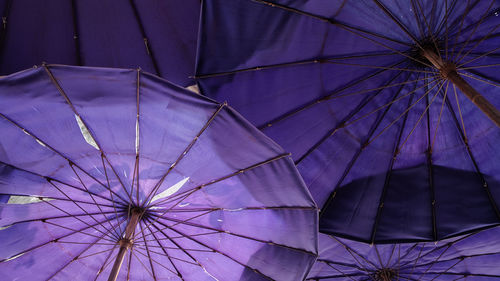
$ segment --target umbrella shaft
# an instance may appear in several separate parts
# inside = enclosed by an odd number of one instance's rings
[[[125,255],[130,247],[132,246],[132,239],[141,214],[138,212],[132,211],[131,217],[127,224],[125,231],[125,236],[119,241],[120,247],[119,251],[108,279],[108,281],[114,281],[116,280],[124,259]]]
[[[426,57],[438,70],[440,70],[442,76],[447,79],[460,89],[463,94],[469,99],[491,120],[500,128],[500,111],[493,106],[487,99],[478,92],[466,81],[460,76],[456,70],[454,65],[443,61],[433,50],[425,49],[427,50],[422,51],[422,55]]]

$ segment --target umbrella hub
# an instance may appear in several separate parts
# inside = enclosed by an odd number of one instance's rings
[[[394,269],[390,268],[383,268],[376,271],[374,277],[374,281],[390,281],[397,277],[397,273]]]

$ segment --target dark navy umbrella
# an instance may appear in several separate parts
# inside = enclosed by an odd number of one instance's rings
[[[500,223],[500,145],[499,113],[500,103],[500,1],[482,0],[458,1],[448,0],[434,1],[412,0],[398,1],[364,0],[360,1],[208,0],[203,3],[197,70],[198,81],[203,94],[219,100],[227,100],[260,129],[290,151],[313,196],[320,207],[320,231],[367,242],[425,241],[441,239]]]
[[[44,62],[77,65],[130,68],[141,68],[183,86],[195,84],[189,76],[193,76],[199,16],[200,0],[177,1],[173,0],[127,0],[123,1],[105,0],[51,0],[47,1],[29,0],[0,0],[0,13],[2,20],[0,27],[0,75],[6,75]]]
[[[251,280],[302,280],[314,262],[317,251],[317,208],[288,154],[224,103],[220,104],[147,73],[135,70],[50,65],[24,71],[0,79],[0,195],[10,195],[9,202],[0,202],[0,271],[2,280],[117,280]]]
[[[498,266],[500,258],[499,228],[493,228],[481,232],[477,232],[436,242],[429,242],[383,245],[372,245],[322,234],[319,238],[320,256],[311,270],[306,280],[317,281],[323,280],[368,281],[392,281],[399,280],[403,281],[458,280],[491,281],[500,280],[500,267]]]

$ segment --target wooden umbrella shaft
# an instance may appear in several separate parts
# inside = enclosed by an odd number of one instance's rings
[[[442,77],[447,79],[451,82],[468,98],[491,120],[500,128],[500,111],[496,108],[483,96],[478,92],[458,74],[453,64],[447,63],[442,60],[435,51],[427,49],[422,51],[422,55],[426,57],[438,70],[440,70]]]
[[[119,272],[123,262],[125,255],[130,247],[131,247],[133,242],[132,239],[141,214],[138,212],[132,211],[131,217],[127,224],[125,231],[125,236],[119,241],[120,247],[119,251],[108,279],[108,281],[116,281]]]

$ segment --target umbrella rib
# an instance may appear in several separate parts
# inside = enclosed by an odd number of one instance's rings
[[[481,24],[487,16],[489,13],[489,11],[495,2],[495,0],[491,0],[490,4],[483,15],[481,17],[476,23],[472,24],[472,25],[476,24],[475,25],[474,29],[470,32],[468,37],[466,41],[462,46],[457,55],[455,58],[459,57],[465,46],[469,44],[470,39],[472,39],[472,35],[474,35],[477,29]]]
[[[149,225],[146,225],[148,229],[153,236],[154,240],[159,246],[169,261],[172,265],[176,272],[175,272],[179,278],[184,281],[184,279],[182,275],[177,267],[172,260],[172,257],[169,256],[167,252],[168,246],[167,248],[162,245],[160,241],[152,230]],[[146,241],[144,234],[143,236],[143,240]],[[168,237],[166,238],[170,240],[170,238]],[[170,248],[174,249],[173,247]]]
[[[161,219],[172,222],[176,223],[177,222],[181,222],[181,224],[185,225],[204,229],[209,230],[218,231],[225,234],[250,240],[257,242],[264,243],[270,245],[274,245],[291,250],[292,250],[308,254],[314,256],[316,256],[316,254],[307,250],[293,247],[277,243],[275,243],[271,241],[267,241],[251,237],[241,234],[234,233],[226,230],[223,230],[195,223],[189,222],[183,222],[179,220],[171,218],[163,217],[158,217]],[[168,227],[171,229],[175,229],[171,227],[173,226],[166,225],[165,223],[160,222],[160,220],[157,220],[158,223],[163,225],[163,226]]]
[[[436,202],[434,180],[434,174],[432,164],[432,149],[433,149],[431,141],[430,115],[430,111],[429,109],[434,100],[438,95],[441,90],[442,84],[429,104],[429,95],[427,95],[426,102],[426,107],[425,112],[427,116],[427,143],[426,160],[427,160],[429,188],[431,197],[431,213],[432,221],[431,219],[432,226],[432,230],[433,240],[435,241],[438,239],[437,234],[436,211]],[[448,79],[445,84],[448,86],[450,81]],[[417,125],[419,122],[417,120]]]
[[[90,254],[83,256],[81,256],[77,259],[81,259],[79,260],[86,258],[95,256],[100,254],[105,253],[109,251],[113,251],[114,249],[114,247],[113,247],[110,249],[100,251]],[[94,245],[99,245],[99,243],[94,243]],[[113,244],[107,244],[111,246]]]
[[[84,212],[96,222],[98,222],[99,223],[97,219],[92,215],[91,215],[81,206],[75,201],[74,201],[56,185],[49,180],[47,180],[48,182],[66,197],[67,197],[68,200],[72,202],[80,209]],[[50,203],[48,201],[41,199],[42,201],[47,203],[53,207],[57,209],[66,213],[66,212]],[[108,228],[103,225],[105,224],[99,224],[108,232],[112,232]],[[99,210],[101,213],[103,212],[101,208],[98,205]],[[117,233],[115,232],[113,233],[115,237],[118,237]],[[73,218],[80,220],[82,222],[81,220],[76,217]],[[103,216],[106,218],[107,218],[105,215]]]
[[[145,239],[144,236],[144,232],[141,220],[139,223],[139,224],[142,235],[142,236],[144,243],[146,249],[147,255],[149,259],[151,270],[153,277],[153,278],[155,281],[157,280],[155,271],[152,263],[152,259],[149,252],[149,248],[148,244]]]
[[[131,188],[132,186],[132,194],[133,191],[135,180],[137,180],[136,185],[136,205],[139,206],[139,188],[140,190],[139,179],[140,151],[140,71],[138,68],[137,72],[136,83],[136,126],[135,151],[136,153],[135,158],[134,169],[132,183]]]
[[[252,271],[270,280],[275,280],[261,272],[257,269],[251,267],[239,261],[227,254],[217,250],[207,245],[202,242],[195,239],[176,229],[172,227],[169,229],[171,230],[198,244],[205,247],[206,248],[211,250],[215,253],[219,254],[226,257],[227,258]],[[226,231],[222,231],[222,232],[245,238],[256,241],[259,241],[255,239],[251,239],[243,236],[233,234]],[[270,242],[264,242],[269,244],[270,245],[275,245],[279,246],[281,245]],[[158,223],[164,226],[167,226],[161,222],[158,221]],[[201,264],[200,262],[200,266],[205,270],[206,270]],[[284,247],[289,248],[291,247],[286,246]],[[171,219],[166,219],[169,220]],[[197,226],[200,227],[202,226]]]
[[[221,232],[217,231],[211,231],[213,232],[209,232],[197,234],[190,235],[193,237],[196,236],[202,236],[207,235],[218,234]],[[173,239],[177,239],[184,238],[181,236],[173,236],[169,238]],[[161,241],[162,240],[167,240],[167,238],[159,238],[155,240]],[[153,240],[147,240],[150,241],[155,241]]]
[[[277,123],[282,121],[292,116],[310,108],[317,104],[333,99],[352,96],[360,94],[365,94],[377,90],[388,88],[395,86],[401,85],[401,83],[398,83],[370,89],[365,89],[342,95],[338,95],[348,89],[358,85],[382,73],[387,72],[387,68],[370,73],[368,76],[364,75],[360,77],[355,81],[347,85],[342,86],[341,88],[331,92],[331,93],[311,101],[280,116],[270,121],[266,124],[257,128],[263,131],[266,127],[270,127]],[[392,67],[400,64],[406,61],[402,60],[390,66]]]
[[[68,165],[72,164],[77,167],[88,176],[96,182],[102,186],[106,188],[112,190],[104,184],[84,170],[77,164],[75,163],[60,152],[54,148],[44,141],[39,138],[31,132],[19,124],[9,117],[0,112],[0,117],[1,117],[10,123],[41,144],[46,148],[67,161]],[[12,165],[7,164],[18,169],[24,171],[40,176],[46,179],[50,177],[37,174],[33,172],[16,167]],[[56,180],[66,185],[72,187],[76,188],[69,184],[67,184],[59,180]],[[115,193],[122,201],[127,202],[122,197]],[[97,196],[94,192],[93,194]]]
[[[148,250],[152,253],[154,253],[163,256],[180,261],[189,264],[198,266],[196,265],[199,265],[195,262],[193,262],[170,256],[160,252],[157,252],[153,250]],[[187,251],[196,251],[200,252],[213,253],[213,251],[209,250],[203,250],[205,251],[193,249],[184,249]],[[144,250],[144,247],[143,247],[139,245],[134,245],[139,249]],[[181,250],[181,249],[171,247],[170,249]],[[174,272],[172,270],[171,272],[176,274],[178,274]],[[157,248],[162,248],[159,246],[157,246]]]
[[[463,72],[460,72],[461,75],[471,78],[484,83],[488,84],[492,86],[499,87],[500,89],[500,84],[496,84],[492,82],[487,81],[473,76]],[[481,74],[479,73],[475,73],[471,71],[468,72],[475,74],[479,76],[481,76]]]
[[[223,109],[223,108],[227,106],[227,102],[223,102],[225,103],[220,104],[216,110],[206,122],[197,134],[175,161],[162,176],[158,182],[156,183],[154,187],[149,193],[144,201],[143,206],[149,207],[151,202],[149,202],[154,196],[167,176],[176,166],[190,150],[205,131],[216,117]]]
[[[457,68],[457,70],[462,70],[475,69],[480,68],[495,67],[500,66],[500,63],[498,63],[496,64],[479,65],[478,65],[467,67],[465,67]],[[463,75],[462,72],[461,74]]]
[[[442,115],[446,99],[448,92],[449,84],[449,80],[448,80],[445,87],[444,95],[443,100],[441,106],[440,113],[439,115],[437,124],[435,129],[434,132],[433,140],[430,149],[432,152],[434,149],[434,147],[437,136],[438,129],[440,125],[442,117]]]
[[[252,165],[238,170],[232,173],[210,181],[193,188],[180,193],[170,197],[168,197],[161,201],[151,205],[151,206],[155,206],[166,203],[169,203],[176,200],[180,197],[182,197],[179,203],[181,202],[193,193],[202,189],[208,186],[222,181],[259,167],[290,156],[290,153],[284,153],[271,158]],[[162,215],[175,207],[175,205],[169,209],[163,212],[162,211]]]
[[[344,276],[352,280],[356,281],[355,279],[345,273],[339,269],[338,269],[331,264],[327,263],[327,267],[328,266],[335,270]]]
[[[80,47],[78,21],[78,13],[75,0],[71,0],[71,11],[72,15],[73,31],[74,32],[73,36],[75,47],[76,61],[76,65],[81,66],[82,66],[81,49]]]
[[[415,68],[400,68],[388,67],[373,65],[368,65],[351,63],[337,62],[332,61],[328,60],[329,61],[325,61],[325,63],[341,65],[353,66],[357,66],[366,68],[379,69],[396,70],[412,72],[421,73],[430,73],[434,75],[435,71],[430,71],[422,70]]]
[[[391,11],[389,11],[387,7],[386,7],[378,0],[373,0],[373,1],[389,18],[413,41],[416,45],[418,47],[423,50],[422,46],[419,43],[418,39],[402,24],[399,20],[395,18]],[[424,18],[425,20],[425,16],[424,14]]]
[[[92,194],[89,191],[87,187],[84,183],[79,174],[77,173],[72,164],[69,164],[69,165],[77,177],[81,184],[82,184],[86,191],[90,196],[95,205],[96,205],[101,213],[103,212],[102,208],[101,207],[96,201]],[[119,232],[117,232],[117,231],[111,223],[112,222],[108,221],[109,224],[112,228],[117,236],[119,236]],[[69,200],[75,202],[76,205],[76,200],[73,200],[61,190],[58,188],[57,188],[60,192],[64,194],[68,199]],[[117,215],[114,201],[111,201],[116,214]],[[50,184],[54,186],[54,184],[53,183],[49,181]],[[107,228],[103,226],[106,230]],[[79,206],[78,206],[79,208],[81,207]]]
[[[363,273],[353,273],[349,274],[333,275],[321,276],[313,277],[309,277],[305,280],[315,280],[332,279],[343,278],[348,277],[352,277],[365,276],[365,274]]]
[[[385,108],[384,112],[376,118],[369,131],[362,141],[362,144],[360,140],[360,146],[355,153],[347,165],[341,177],[337,182],[320,211],[319,215],[320,219],[324,214],[325,210],[327,210],[329,206],[335,198],[336,191],[340,186],[350,171],[361,154],[368,145],[374,141],[370,140],[375,132],[378,128],[385,117],[387,113],[391,108],[393,103],[391,104]],[[394,102],[397,98],[401,92],[402,86],[399,91],[398,91],[393,95],[392,100]],[[387,129],[385,129],[381,132],[383,132]]]
[[[0,264],[7,261],[11,258],[17,256],[23,255],[31,251],[35,250],[48,244],[56,242],[59,240],[77,233],[81,233],[87,235],[99,238],[99,236],[97,236],[81,232],[84,230],[91,228],[91,226],[87,226],[79,230],[76,230],[58,225],[56,224],[44,221],[44,223],[52,224],[53,225],[67,229],[73,231],[69,233],[62,236],[43,243],[36,246],[34,246],[22,251],[10,256],[9,258],[5,258],[0,260]],[[104,239],[102,240],[106,240],[108,239]],[[96,223],[94,226],[97,225]]]
[[[64,269],[75,261],[77,261],[81,255],[87,251],[96,244],[92,243],[82,251],[80,252],[75,256],[68,262],[49,277],[45,280],[50,280],[59,273],[64,270]],[[99,241],[105,234],[93,241],[95,242]]]
[[[159,69],[158,64],[153,51],[147,37],[142,20],[135,4],[133,0],[129,0],[129,2],[133,11],[136,21],[141,33],[145,46],[146,51],[152,62],[155,72],[156,76],[162,76]]]
[[[49,68],[49,65],[43,64],[45,71],[53,84],[64,99],[73,112],[81,121],[82,124],[88,132],[95,143],[98,149],[101,154],[106,160],[106,161],[115,175],[115,176],[120,183],[128,197],[130,201],[128,202],[132,202],[132,199],[121,179],[118,175],[114,167],[110,162],[96,138],[85,121],[78,112],[69,98]]]
[[[379,53],[355,54],[349,54],[345,55],[328,57],[324,58],[316,58],[312,59],[281,63],[239,69],[230,71],[214,73],[197,75],[193,78],[200,79],[210,78],[214,77],[231,75],[239,73],[246,72],[265,70],[288,67],[291,66],[297,66],[310,64],[323,63],[334,61],[368,58],[378,57],[385,56],[396,55],[399,53],[393,52],[381,52]]]
[[[455,122],[456,127],[460,136],[462,140],[476,172],[482,183],[482,185],[486,193],[492,208],[496,215],[499,220],[500,218],[500,213],[499,208],[492,195],[486,180],[481,172],[469,145],[467,137],[466,138],[465,128],[462,117],[460,107],[459,112],[462,120],[463,130],[461,129],[456,116],[453,109],[452,110],[451,104],[448,97],[447,102],[447,107],[451,114]],[[455,87],[454,88],[456,99],[458,105],[458,99]]]
[[[104,270],[108,261],[112,255],[117,245],[116,242],[113,247],[109,253],[106,257],[106,259],[104,260],[102,265],[97,273],[95,278],[94,281],[96,281],[100,275]]]
[[[303,11],[284,5],[268,1],[262,0],[250,0],[250,1],[266,5],[269,7],[276,8],[292,13],[313,18],[320,21],[328,23],[332,25],[338,26],[348,31],[352,32],[353,30],[361,32],[382,39],[396,43],[406,46],[412,46],[407,43],[391,38],[357,27],[351,26],[346,23],[342,22],[332,19],[323,17],[310,13]]]
[[[115,202],[114,197],[113,199],[113,194],[110,183],[109,178],[107,173],[107,169],[102,155],[101,153],[101,161],[106,179],[106,181],[109,187],[108,191],[109,190],[111,201],[113,205],[113,209],[115,213],[116,217],[118,217],[118,213],[116,209],[115,203],[118,204],[118,202]],[[124,233],[123,232],[119,223],[118,228],[120,233]],[[122,206],[123,208],[123,204],[121,204]],[[129,213],[128,211],[127,214]]]
[[[180,249],[172,247],[159,246],[153,245],[149,245],[149,248],[158,248],[163,249],[161,248],[172,250],[180,250]],[[187,249],[185,250],[196,252],[213,252],[209,250],[194,249]],[[143,245],[138,243],[138,241],[135,241],[133,245],[137,247],[142,249],[146,248]],[[152,250],[148,250],[151,251],[153,253],[158,253],[156,254],[164,255],[164,254],[157,252],[156,252]],[[145,240],[151,242],[156,240]],[[165,227],[164,230],[166,229]],[[162,239],[165,240],[167,239]],[[153,236],[154,238],[154,235]]]
[[[317,258],[316,262],[321,262],[327,264],[333,264],[345,267],[350,267],[357,270],[369,272],[369,270],[365,268],[359,266],[355,264],[351,264],[340,262],[328,260],[322,259]]]
[[[390,160],[389,169],[386,175],[385,181],[381,196],[379,202],[377,212],[371,233],[371,243],[373,244],[375,240],[376,232],[380,220],[381,214],[385,201],[385,199],[390,180],[393,167],[396,158],[399,153],[398,149],[402,136],[406,122],[407,122],[408,112],[404,116],[402,125],[399,131],[398,138],[393,149],[393,156]],[[412,95],[408,102],[408,108],[411,104],[414,96]],[[409,92],[411,93],[418,89],[416,83],[414,91]],[[401,87],[400,91],[403,89]]]

